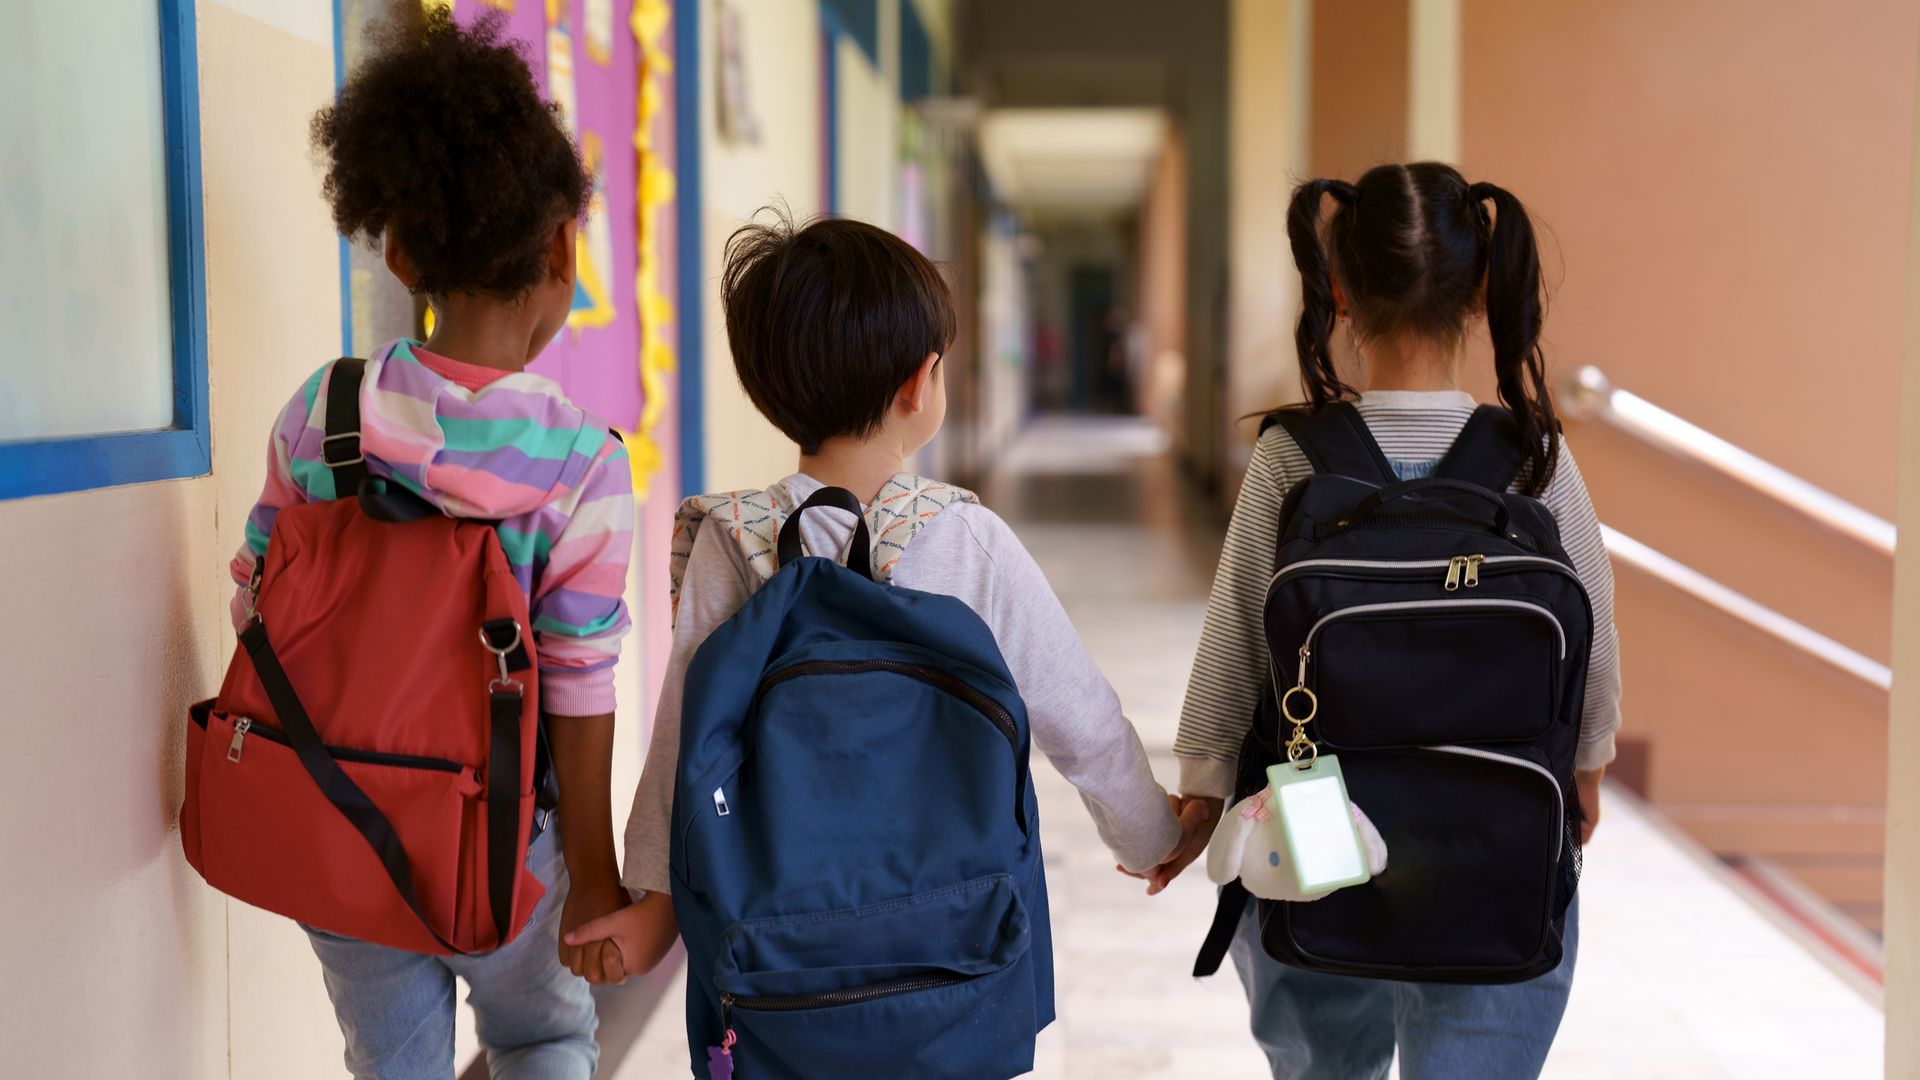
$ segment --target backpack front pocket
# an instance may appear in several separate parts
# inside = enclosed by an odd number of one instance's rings
[[[1281,913],[1265,925],[1270,951],[1298,956],[1307,966],[1346,973],[1404,977],[1413,970],[1425,981],[1505,982],[1540,974],[1559,958],[1554,931],[1567,838],[1565,795],[1551,773],[1528,758],[1467,747],[1437,747],[1415,751],[1355,752],[1342,760],[1351,799],[1367,811],[1391,853],[1387,870],[1366,884],[1342,889],[1316,902],[1264,905]],[[1383,955],[1396,958],[1390,970],[1377,963]]]
[[[1424,600],[1356,605],[1322,614],[1308,632],[1302,660],[1318,699],[1317,732],[1332,749],[1379,749],[1449,743],[1515,742],[1536,739],[1549,732],[1558,714],[1559,672],[1567,647],[1565,630],[1549,608],[1525,600]],[[1283,669],[1275,674],[1277,687],[1293,685]],[[1480,678],[1478,671],[1496,667],[1500,678]]]
[[[422,952],[443,952],[402,900],[368,842],[317,787],[280,731],[243,717],[227,716],[204,703],[194,708],[189,726],[188,812],[183,812],[182,829],[189,859],[211,885],[238,899],[344,936]],[[391,823],[414,869],[414,888],[424,913],[442,936],[462,944],[460,855],[467,808],[481,791],[473,771],[450,761],[329,747],[331,755]]]
[[[1016,1076],[1031,1069],[1035,1021],[1035,993],[1027,912],[1011,877],[995,875],[915,896],[850,910],[780,916],[735,923],[725,931],[713,977],[725,1025],[739,1037],[732,1053],[742,1076],[789,1079],[900,1076],[970,1080]]]

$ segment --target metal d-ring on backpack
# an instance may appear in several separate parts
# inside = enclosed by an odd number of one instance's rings
[[[1554,519],[1539,501],[1507,492],[1524,459],[1524,445],[1511,412],[1491,405],[1478,408],[1431,478],[1400,482],[1354,406],[1340,403],[1314,410],[1288,410],[1269,418],[1295,439],[1315,471],[1284,498],[1276,567],[1263,608],[1271,669],[1240,762],[1236,799],[1258,792],[1301,708],[1282,716],[1281,696],[1319,703],[1306,731],[1322,748],[1339,753],[1352,800],[1372,817],[1393,857],[1385,874],[1311,903],[1259,901],[1263,946],[1278,961],[1313,971],[1388,979],[1464,983],[1514,983],[1550,972],[1560,963],[1565,912],[1577,887],[1580,857],[1573,769],[1593,625],[1588,597],[1562,548]],[[1249,897],[1237,883],[1226,886],[1194,974],[1216,971]]]
[[[526,865],[541,772],[537,676],[527,603],[490,523],[450,518],[427,503],[370,476],[358,446],[362,360],[337,360],[327,378],[325,460],[340,498],[285,507],[275,517],[267,553],[255,566],[250,616],[217,698],[192,705],[187,728],[186,794],[180,826],[187,859],[211,885],[238,899],[337,934],[424,953],[461,954],[497,949],[525,927],[544,889]]]
[[[687,670],[670,848],[673,905],[689,959],[686,1011],[690,1043],[710,1079],[792,1080],[858,1077],[991,1080],[1030,1071],[1036,1033],[1054,1018],[1050,935],[1025,709],[988,626],[960,599],[891,586],[886,572],[913,533],[967,493],[902,475],[868,511],[845,489],[822,488],[796,508],[765,491],[696,498],[683,505],[675,547],[684,559],[698,527],[724,529],[766,583],[700,647]],[[802,554],[799,519],[819,506],[846,510],[859,518],[846,564]]]

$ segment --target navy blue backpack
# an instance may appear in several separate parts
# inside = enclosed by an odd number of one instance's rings
[[[784,518],[774,503],[725,496],[734,538],[777,531],[778,567],[740,610],[705,641],[687,671],[671,839],[672,900],[689,959],[687,1020],[696,1076],[750,1080],[905,1077],[980,1080],[1017,1076],[1032,1069],[1035,1035],[1054,1018],[1051,942],[1025,709],[988,626],[958,598],[903,589],[874,579],[874,545],[858,499],[843,489],[826,487]],[[860,517],[846,564],[803,555],[798,525],[805,511],[823,505]]]

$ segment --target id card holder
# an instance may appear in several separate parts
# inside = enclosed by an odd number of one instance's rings
[[[1299,764],[1285,761],[1268,767],[1267,776],[1272,792],[1273,825],[1290,853],[1301,891],[1310,895],[1368,882],[1372,876],[1351,814],[1345,780],[1336,756],[1317,755]]]

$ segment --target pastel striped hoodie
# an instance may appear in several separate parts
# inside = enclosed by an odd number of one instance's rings
[[[433,503],[450,516],[493,521],[517,580],[528,593],[542,676],[542,709],[557,716],[592,716],[614,711],[613,669],[630,622],[623,600],[636,520],[627,450],[602,421],[574,405],[554,381],[531,372],[507,373],[476,390],[436,373],[413,354],[419,343],[402,339],[379,351],[366,367],[361,392],[361,447],[371,473],[397,483]],[[281,413],[271,436],[265,487],[246,523],[246,541],[232,562],[235,626],[244,623],[245,589],[257,559],[266,551],[274,519],[282,507],[336,497],[333,477],[321,457],[329,363],[310,377]]]

